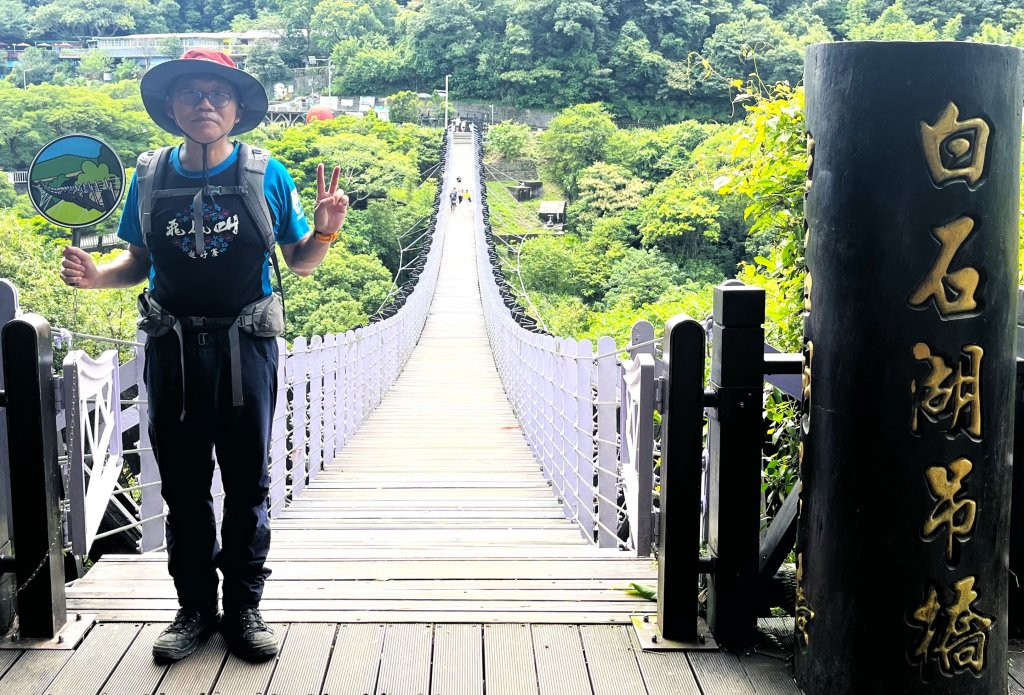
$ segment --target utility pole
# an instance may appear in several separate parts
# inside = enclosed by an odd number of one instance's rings
[[[448,103],[449,99],[448,95],[449,89],[449,79],[451,76],[450,74],[446,74],[445,79],[445,101],[444,124],[445,130],[447,130],[448,124]]]

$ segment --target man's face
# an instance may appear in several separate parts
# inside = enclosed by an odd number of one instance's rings
[[[178,80],[167,99],[167,111],[175,120],[189,138],[200,143],[209,143],[226,136],[239,121],[239,108],[237,96],[232,86],[226,81],[212,77],[190,76]]]

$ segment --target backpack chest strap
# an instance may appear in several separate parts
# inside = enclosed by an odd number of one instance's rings
[[[198,188],[173,188],[171,189],[154,190],[151,195],[156,199],[163,199],[177,197],[193,197]],[[211,185],[206,187],[203,191],[204,195],[245,195],[247,189],[243,186],[215,186]]]

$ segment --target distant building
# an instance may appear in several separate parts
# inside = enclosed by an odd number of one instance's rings
[[[161,54],[167,39],[178,39],[182,52],[198,48],[204,48],[224,51],[237,62],[241,62],[257,41],[264,40],[276,47],[280,39],[278,34],[263,29],[244,32],[187,33],[136,34],[123,36],[95,37],[88,39],[84,48],[67,46],[57,47],[59,59],[79,60],[86,50],[99,49],[114,59],[133,60],[146,68],[178,57]]]

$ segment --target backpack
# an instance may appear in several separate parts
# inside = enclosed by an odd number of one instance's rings
[[[264,178],[269,159],[269,151],[253,147],[243,142],[239,144],[237,169],[238,178],[235,186],[208,186],[205,192],[214,195],[239,195],[248,213],[255,222],[262,237],[277,278],[278,291],[281,295],[283,312],[283,288],[277,257],[275,252],[276,240],[273,227],[273,218],[264,193]],[[174,146],[166,146],[156,150],[144,152],[138,157],[136,171],[138,194],[139,222],[144,244],[148,248],[153,204],[154,199],[182,196],[193,197],[199,188],[164,189],[159,186],[164,182],[169,156]]]

